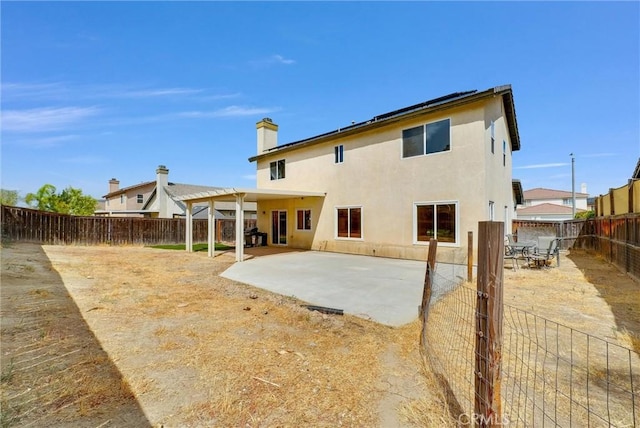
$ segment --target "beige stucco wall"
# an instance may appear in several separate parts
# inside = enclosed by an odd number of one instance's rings
[[[155,183],[151,184],[123,192],[125,201],[121,202],[121,194],[106,199],[105,204],[105,210],[109,211],[132,210],[142,209],[143,206],[147,201],[155,187]],[[143,203],[137,203],[137,194],[143,194]]]
[[[295,231],[295,209],[309,206],[309,200],[289,200],[262,202],[258,203],[258,228],[270,232],[271,209],[287,209],[289,213],[288,226],[289,245],[303,248],[400,258],[425,260],[428,248],[427,243],[414,243],[414,204],[418,202],[454,202],[458,203],[457,244],[439,243],[438,257],[440,261],[464,261],[466,257],[467,231],[473,231],[477,243],[477,223],[488,219],[489,199],[496,203],[495,220],[504,221],[504,205],[513,213],[511,175],[511,155],[509,147],[506,166],[502,166],[502,139],[509,143],[507,130],[503,122],[501,96],[459,108],[407,120],[353,136],[340,137],[328,142],[292,150],[259,159],[257,166],[257,184],[258,188],[326,192],[326,197],[311,204],[314,233]],[[446,118],[451,119],[451,151],[402,159],[402,130]],[[362,206],[362,239],[336,239],[336,207]],[[270,180],[269,162],[286,158],[286,178],[279,180]],[[489,121],[496,117],[496,152],[494,156],[488,156],[490,140]],[[334,164],[334,146],[344,144],[344,163]]]
[[[557,199],[550,198],[548,199],[542,199],[530,200],[526,201],[525,205],[529,206],[533,206],[547,203],[551,204],[571,206],[571,195],[566,199],[569,199],[569,204],[565,204],[563,198]],[[576,196],[576,209],[588,209],[587,201],[587,197]]]

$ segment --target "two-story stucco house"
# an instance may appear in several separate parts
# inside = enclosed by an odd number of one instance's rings
[[[555,221],[572,219],[574,217],[573,212],[573,192],[542,188],[535,188],[523,191],[524,204],[517,206],[516,210],[518,219],[525,220],[540,220]],[[575,203],[576,213],[585,212],[588,208],[588,196],[586,184],[582,183],[580,192],[575,192]]]
[[[119,188],[119,181],[113,178],[109,181],[109,192],[104,197],[104,208],[96,211],[94,215],[107,216],[130,217],[168,218],[185,217],[186,204],[180,198],[184,195],[199,192],[210,191],[223,188],[217,187],[185,184],[170,182],[168,178],[169,170],[165,165],[159,165],[156,171],[156,180],[144,182],[123,188]],[[235,204],[227,202],[217,202],[214,208],[214,215],[216,219],[234,219],[236,215]],[[208,205],[195,206],[192,214],[196,217],[207,218]],[[248,219],[256,219],[255,204],[247,204],[245,208],[244,217]]]
[[[486,220],[505,221],[507,234],[515,213],[516,197],[521,198],[521,189],[512,178],[512,155],[520,146],[512,88],[508,85],[485,90],[456,93],[376,116],[369,120],[305,139],[278,145],[277,138],[278,126],[268,118],[257,123],[257,154],[249,159],[257,167],[257,189],[230,189],[189,195],[183,199],[189,204],[235,199],[239,209],[246,200],[257,202],[257,227],[268,234],[268,244],[296,248],[422,260],[426,258],[429,239],[438,239],[438,257],[441,261],[464,259],[470,230],[477,239],[477,223]],[[235,258],[242,260],[242,253]]]

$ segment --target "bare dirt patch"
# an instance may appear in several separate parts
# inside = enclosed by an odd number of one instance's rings
[[[504,302],[575,329],[621,345],[633,349],[640,355],[640,284],[601,258],[578,250],[567,253],[562,253],[560,266],[543,269],[535,269],[505,270],[505,289]]]
[[[421,409],[428,409],[431,418],[445,422],[446,415],[436,393],[431,392],[417,349],[419,323],[395,329],[350,316],[328,316],[302,308],[299,302],[217,276],[231,264],[227,258],[209,259],[206,254],[133,247],[86,247],[15,244],[2,250],[2,414],[7,426],[166,426],[421,426]],[[33,348],[37,371],[24,351]]]
[[[233,261],[231,257],[207,258],[206,254],[133,247],[74,247],[15,244],[2,250],[2,351],[2,426],[132,426],[196,427],[201,426],[374,426],[455,426],[429,370],[423,366],[417,348],[420,327],[417,321],[401,328],[392,328],[354,317],[325,315],[299,307],[302,302],[218,277]],[[637,346],[640,299],[635,299],[638,285],[609,265],[588,255],[571,254],[560,269],[505,271],[505,302],[585,332]],[[629,292],[626,299],[616,294],[622,287]]]

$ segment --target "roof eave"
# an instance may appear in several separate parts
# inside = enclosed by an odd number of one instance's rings
[[[370,120],[305,139],[275,147],[267,152],[250,157],[248,162],[253,162],[272,155],[331,140],[337,136],[344,137],[374,129],[425,114],[453,108],[472,103],[484,98],[502,95],[510,131],[510,136],[512,143],[512,151],[520,150],[520,144],[511,85],[503,85],[455,99],[439,104],[431,105],[400,113],[377,121],[377,116]]]
[[[520,205],[524,204],[524,194],[521,182],[519,179],[513,179],[512,182],[512,187],[514,195],[515,204]]]

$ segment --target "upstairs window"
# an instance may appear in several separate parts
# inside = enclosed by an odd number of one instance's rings
[[[495,122],[492,121],[491,124],[490,128],[491,144],[491,153],[494,154],[495,152]]]
[[[343,163],[344,159],[343,158],[343,154],[344,150],[343,145],[339,145],[334,147],[334,163]]]
[[[285,160],[283,159],[281,160],[275,161],[270,163],[270,178],[271,180],[275,180],[284,179],[285,177]]]
[[[506,141],[503,140],[503,166],[506,166]]]
[[[120,197],[120,202],[121,204],[125,202],[125,198],[124,194],[121,194]]]
[[[405,158],[441,152],[450,150],[450,119],[445,119],[440,121],[429,123],[425,125],[403,130],[403,140],[402,157]]]
[[[137,202],[138,204],[142,204],[143,202],[143,195],[141,194],[137,194]]]

